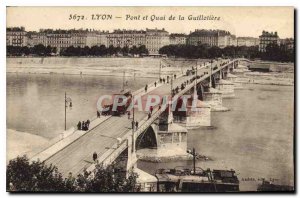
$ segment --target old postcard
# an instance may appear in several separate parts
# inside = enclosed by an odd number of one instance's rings
[[[294,11],[294,7],[7,7],[6,48],[6,106],[7,110],[6,191],[11,192],[200,192],[269,192],[278,191],[295,192],[294,141]]]

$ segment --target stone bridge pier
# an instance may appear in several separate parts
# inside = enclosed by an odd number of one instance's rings
[[[222,98],[232,98],[235,96],[234,91],[234,83],[228,80],[225,80],[228,76],[232,72],[234,67],[234,63],[232,63],[232,65],[227,67],[223,70],[221,70],[215,74],[213,75],[212,79],[215,79],[216,82],[214,83],[215,87],[214,88],[218,90],[222,93]]]
[[[204,92],[203,90],[203,86],[197,86],[197,92],[193,91],[190,98],[186,101],[186,105],[184,104],[183,104],[182,100],[178,100],[177,105],[176,103],[176,108],[173,114],[174,120],[174,122],[188,129],[194,129],[202,127],[210,127],[211,125],[211,106],[207,103],[203,101],[203,97]],[[183,106],[184,110],[185,108],[185,111],[181,111]]]
[[[139,136],[136,141],[136,146],[138,158],[146,160],[155,161],[162,161],[170,159],[185,158],[188,156],[187,151],[187,132],[188,132],[186,128],[174,122],[173,116],[171,112],[164,112],[146,131]]]

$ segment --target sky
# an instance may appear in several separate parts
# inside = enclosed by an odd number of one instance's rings
[[[77,29],[81,28],[86,29],[107,30],[111,31],[115,29],[129,29],[164,28],[170,33],[185,33],[187,34],[196,29],[219,29],[226,30],[237,36],[246,36],[257,37],[261,34],[263,30],[268,31],[277,31],[280,38],[287,38],[294,37],[294,7],[7,7],[7,27],[24,26],[27,31],[36,31],[49,28],[58,29]],[[212,16],[220,19],[218,20],[187,20],[190,15],[196,17],[201,15],[206,16]],[[95,18],[98,15],[111,15],[113,19],[99,20],[92,20],[92,14]],[[85,17],[78,20],[70,19],[70,15],[76,15]],[[173,20],[169,20],[171,16],[176,18]],[[181,15],[182,20],[179,20],[179,15]]]

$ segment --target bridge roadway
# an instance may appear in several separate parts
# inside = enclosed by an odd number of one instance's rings
[[[92,155],[95,151],[100,156],[105,153],[106,150],[116,144],[117,140],[116,138],[122,137],[126,134],[131,131],[131,122],[126,115],[119,117],[113,116],[102,123],[96,127],[92,130],[88,132],[80,138],[72,143],[49,158],[45,160],[46,164],[52,164],[58,167],[59,171],[65,176],[71,171],[75,175],[83,171],[84,168],[89,166],[93,163],[92,159]],[[170,95],[170,84],[165,84],[148,93],[142,97],[142,102],[144,105],[147,95],[153,95],[157,94],[162,95]],[[173,85],[174,87],[179,86],[180,88],[181,83],[191,78],[191,77],[184,76],[174,80]],[[148,116],[146,112],[135,111],[135,120],[138,121]]]
[[[86,168],[93,164],[92,155],[96,151],[99,157],[105,153],[108,149],[112,149],[113,145],[117,144],[117,138],[121,138],[130,132],[131,133],[131,120],[128,119],[127,115],[122,116],[118,117],[113,116],[82,136],[82,137],[78,139],[44,161],[47,164],[51,164],[55,165],[65,178],[71,171],[74,176],[80,173]],[[165,84],[144,95],[142,98],[143,105],[147,97],[145,96],[149,95],[153,95],[157,94],[162,95],[169,95],[171,89],[170,84]],[[181,83],[186,81],[192,77],[190,76],[183,76],[178,78],[173,81],[173,87],[179,86],[180,88]],[[143,119],[148,116],[146,112],[135,111],[135,120],[138,121]],[[201,71],[206,71],[209,69],[203,67],[198,70],[198,75],[201,75]]]

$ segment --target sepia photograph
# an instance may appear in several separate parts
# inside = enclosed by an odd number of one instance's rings
[[[199,6],[121,7],[105,6],[6,6],[6,187],[8,193],[28,192],[32,193],[49,192],[90,193],[116,192],[131,193],[235,193],[246,192],[250,193],[275,192],[295,193],[295,142],[295,8],[291,6],[230,7],[226,6],[203,7]]]

